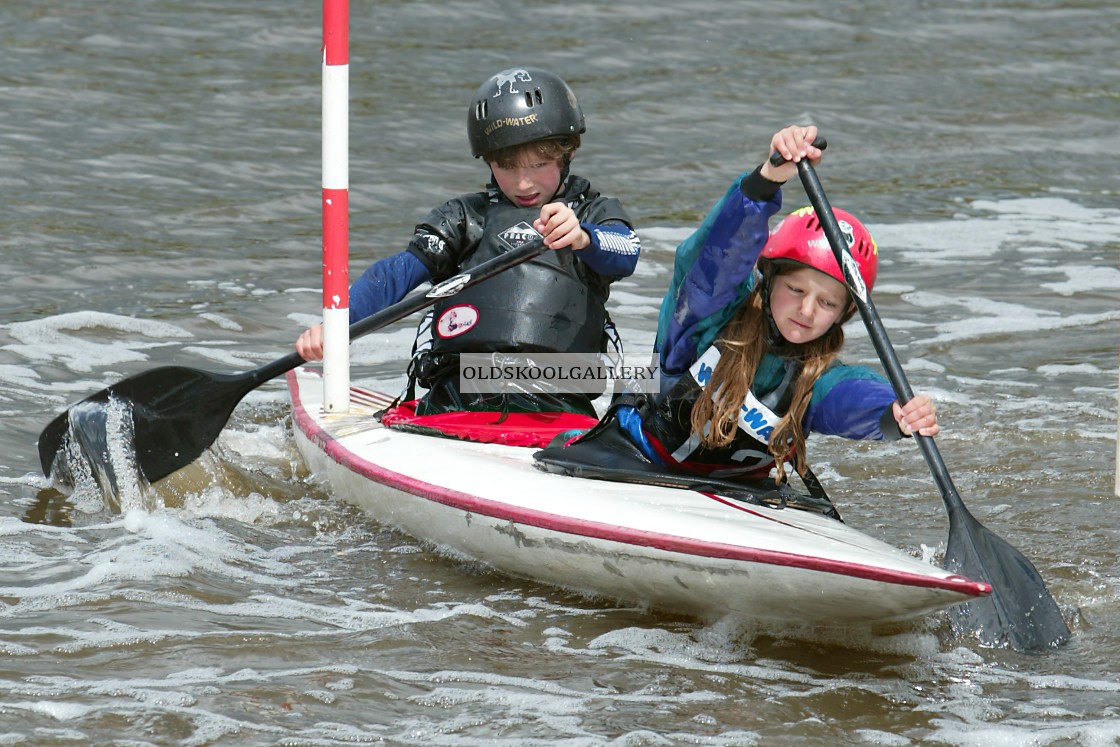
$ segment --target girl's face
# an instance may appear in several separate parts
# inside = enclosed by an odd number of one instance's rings
[[[540,207],[547,203],[556,193],[560,185],[562,170],[560,161],[543,159],[529,151],[514,165],[502,166],[495,161],[490,164],[496,183],[505,196],[516,205],[523,208]]]
[[[798,344],[810,342],[826,334],[845,312],[850,301],[845,285],[823,272],[808,267],[804,267],[775,277],[770,298],[770,308],[775,323],[782,336],[790,343]]]

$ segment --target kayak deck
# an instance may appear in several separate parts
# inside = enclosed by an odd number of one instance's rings
[[[506,573],[577,591],[707,619],[733,614],[761,622],[832,628],[909,621],[990,592],[988,584],[954,575],[816,512],[760,506],[709,493],[677,488],[576,478],[544,471],[533,466],[534,449],[441,438],[386,429],[371,416],[391,401],[386,395],[353,386],[349,414],[323,413],[321,378],[316,370],[298,369],[288,374],[297,443],[309,469],[325,478],[336,496],[360,507],[373,518],[453,554],[469,557]]]

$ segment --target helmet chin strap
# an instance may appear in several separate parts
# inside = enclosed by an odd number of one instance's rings
[[[562,165],[560,177],[560,185],[563,186],[567,181],[570,173],[571,159],[571,155],[565,154],[562,158]]]

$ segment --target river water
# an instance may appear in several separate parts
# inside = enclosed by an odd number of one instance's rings
[[[415,221],[448,196],[480,187],[487,175],[468,155],[464,127],[467,100],[488,74],[519,63],[551,68],[572,83],[589,120],[575,169],[629,207],[646,246],[637,274],[615,286],[611,307],[632,351],[649,346],[674,247],[738,173],[757,164],[771,131],[791,121],[816,121],[832,144],[819,173],[832,202],[864,217],[882,249],[876,303],[913,386],[937,399],[944,431],[937,441],[963,498],[979,519],[1035,562],[1075,631],[1068,646],[1039,656],[992,650],[950,636],[943,618],[897,635],[806,641],[751,630],[739,620],[703,624],[508,578],[442,555],[361,515],[305,471],[293,444],[287,392],[277,381],[244,399],[211,453],[145,498],[112,509],[97,492],[55,493],[39,473],[35,439],[51,417],[94,390],[161,364],[241,371],[285,355],[298,332],[319,315],[320,6],[313,2],[64,1],[0,4],[0,382],[0,744],[239,745],[1112,745],[1120,743],[1120,551],[1115,482],[1120,223],[1120,75],[1117,65],[1120,7],[1104,0],[951,2],[587,2],[568,4],[426,0],[351,3],[351,273],[404,245]],[[849,523],[915,553],[944,551],[947,519],[929,473],[913,444],[855,444],[820,438],[810,443],[814,463]],[[353,345],[354,378],[395,393],[411,341],[411,321]],[[846,360],[877,363],[865,333],[853,323]],[[787,209],[807,201],[796,183],[787,189]]]

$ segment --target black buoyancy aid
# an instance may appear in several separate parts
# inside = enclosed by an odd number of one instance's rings
[[[792,386],[800,366],[796,360],[783,359],[784,370],[780,383],[760,397],[751,389],[739,409],[737,428],[731,442],[724,447],[710,448],[700,445],[700,436],[692,432],[691,415],[693,407],[701,396],[707,396],[705,391],[721,355],[721,343],[716,343],[705,352],[679,381],[657,397],[656,402],[643,413],[643,426],[648,435],[657,442],[664,454],[680,465],[686,467],[693,465],[705,471],[723,467],[728,472],[747,474],[770,468],[774,461],[768,450],[770,434],[777,423],[788,411],[792,398]]]
[[[578,261],[573,250],[565,249],[547,251],[532,260],[505,271],[436,304],[432,326],[432,352],[598,352],[604,349],[607,295],[600,283],[589,282],[589,268]],[[540,213],[540,208],[523,209],[503,202],[494,202],[487,207],[484,232],[477,248],[460,266],[460,271],[467,270],[539,237],[531,225]]]

